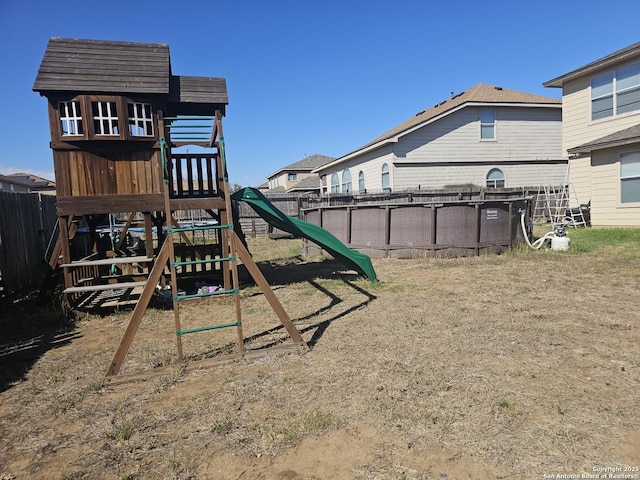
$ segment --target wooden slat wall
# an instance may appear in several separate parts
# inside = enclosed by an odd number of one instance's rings
[[[44,257],[47,246],[56,222],[55,203],[55,197],[35,194],[0,192],[0,296],[5,296],[37,286],[40,279],[46,268]]]
[[[120,150],[115,159],[113,154],[108,157],[95,153],[76,151],[54,151],[54,164],[56,175],[57,194],[64,197],[71,196],[153,194],[162,193],[162,175],[160,167],[161,160],[159,151],[150,155],[149,150],[129,149],[131,150]]]

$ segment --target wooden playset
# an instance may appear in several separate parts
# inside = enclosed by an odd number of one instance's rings
[[[237,355],[245,354],[237,262],[241,261],[262,291],[291,339],[291,346],[306,348],[306,344],[248,252],[234,219],[227,175],[222,121],[228,102],[225,78],[178,76],[172,74],[168,45],[161,44],[50,38],[32,90],[47,98],[56,185],[59,234],[50,261],[51,268],[62,270],[65,300],[73,308],[95,308],[131,302],[135,305],[130,321],[107,372],[107,378],[118,374],[151,299],[161,290],[171,291],[169,299],[174,311],[178,362],[184,362],[181,337],[186,334],[229,327],[237,329]],[[235,303],[235,319],[206,327],[184,328],[180,317],[180,303],[215,295],[232,295]],[[219,276],[220,288],[186,294],[180,283],[195,275]],[[209,222],[178,223],[179,213],[188,211],[208,212]],[[124,219],[119,229],[101,236],[101,227],[118,217]],[[193,236],[197,231],[206,241],[194,243]],[[141,241],[131,242],[133,230]],[[195,148],[198,153],[188,153],[187,146]]]

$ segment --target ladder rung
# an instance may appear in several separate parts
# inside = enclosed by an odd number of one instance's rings
[[[202,260],[186,261],[176,262],[172,262],[170,265],[172,269],[178,266],[191,265],[205,264],[214,263],[219,263],[227,261],[233,262],[237,261],[237,257],[226,257],[224,258],[208,259]]]
[[[214,225],[200,226],[188,227],[172,228],[167,230],[168,233],[176,233],[194,231],[206,230],[219,229],[234,229],[233,225],[231,224],[219,225],[218,224]]]
[[[221,324],[190,329],[180,330],[176,332],[176,336],[181,336],[187,334],[194,333],[211,330],[232,327],[236,326],[240,326],[243,324],[240,322],[232,322],[234,323]]]
[[[183,300],[187,300],[212,296],[230,294],[235,294],[239,293],[239,289],[235,289],[225,290],[216,290],[215,292],[211,292],[199,294],[194,294],[182,295],[174,296],[173,299],[176,303]]]
[[[95,291],[116,290],[126,289],[130,289],[138,287],[145,286],[147,282],[142,281],[140,282],[130,282],[109,284],[78,287],[70,287],[65,289],[62,293],[74,293]]]
[[[93,260],[84,260],[76,261],[71,263],[60,265],[63,267],[75,267],[86,266],[101,265],[122,264],[143,263],[147,263],[153,261],[154,259],[150,257],[140,256],[132,256],[128,257],[117,257]]]

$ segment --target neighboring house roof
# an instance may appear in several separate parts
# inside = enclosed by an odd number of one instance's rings
[[[596,150],[623,146],[640,142],[640,124],[636,125],[605,136],[584,144],[568,149],[568,154],[586,154]]]
[[[55,189],[55,182],[48,180],[38,176],[26,173],[15,173],[7,176],[8,178],[14,178],[21,183],[35,190],[50,189]]]
[[[365,151],[374,149],[391,142],[396,142],[398,138],[469,105],[495,105],[499,104],[517,106],[521,105],[532,106],[544,106],[561,108],[562,100],[503,88],[486,84],[478,84],[470,89],[455,95],[429,108],[424,110],[361,147],[335,161],[330,165],[337,164]]]
[[[593,73],[598,70],[602,69],[640,55],[640,41],[631,45],[569,72],[563,75],[543,83],[543,87],[562,87],[565,82]]]
[[[269,193],[286,193],[286,188],[282,186],[279,186],[268,190]]]
[[[305,178],[298,182],[291,188],[287,191],[300,191],[319,190],[321,185],[320,179],[318,175],[314,175]]]
[[[286,171],[305,172],[311,172],[311,171],[335,160],[335,158],[317,154],[315,154],[301,160],[286,166],[269,175],[268,178],[273,178]]]

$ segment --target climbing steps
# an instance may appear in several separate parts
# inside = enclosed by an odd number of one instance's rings
[[[166,282],[164,274],[168,268],[177,352],[177,361],[185,368],[194,362],[191,355],[185,355],[183,351],[183,336],[226,329],[235,329],[235,352],[199,361],[198,366],[210,359],[212,363],[249,354],[245,345],[238,271],[238,262],[242,262],[272,308],[291,340],[289,347],[307,349],[307,345],[261,273],[235,229],[226,164],[220,112],[216,112],[211,138],[216,140],[210,146],[218,150],[215,179],[216,195],[211,197],[210,207],[208,198],[200,198],[200,205],[216,219],[215,224],[181,226],[175,220],[172,201],[182,195],[191,195],[191,187],[183,188],[182,178],[176,187],[176,181],[170,179],[167,157],[169,149],[176,143],[161,138],[162,165],[164,173],[164,218],[166,235],[162,240],[142,292],[132,314],[128,325],[106,374],[106,380],[111,380],[119,373],[147,307],[159,284]],[[230,297],[233,313],[229,315],[229,304],[219,321],[203,325],[190,325],[191,319],[183,318],[182,307],[190,301],[202,300],[207,297]],[[188,293],[181,288],[181,272],[186,267],[196,267],[214,264],[220,265],[221,285],[205,291],[200,289]],[[211,258],[201,255],[194,255],[186,259],[180,256],[184,250],[178,250],[176,240],[181,240],[195,247],[188,239],[188,233],[213,231],[219,232],[214,236],[219,244],[218,254]],[[206,172],[209,194],[212,190],[212,181],[210,167],[204,167],[186,168],[188,178],[196,171],[199,177]],[[161,118],[159,131],[165,131],[169,136],[169,130],[164,128]],[[222,310],[216,303],[212,302],[209,308]],[[204,182],[200,180],[197,191],[201,192]]]

